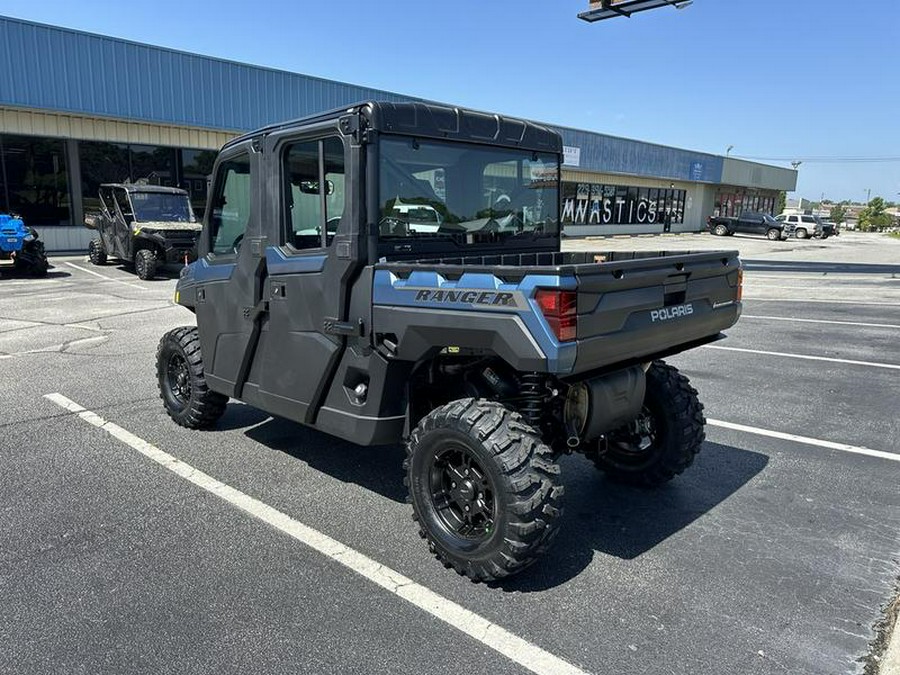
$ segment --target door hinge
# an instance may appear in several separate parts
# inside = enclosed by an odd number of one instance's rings
[[[269,309],[269,304],[267,300],[262,300],[253,307],[243,307],[243,318],[251,322],[254,322],[263,314],[267,313]]]

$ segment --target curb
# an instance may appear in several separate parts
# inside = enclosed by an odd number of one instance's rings
[[[895,624],[890,641],[886,650],[882,656],[879,671],[879,675],[900,675],[900,628],[900,624]]]

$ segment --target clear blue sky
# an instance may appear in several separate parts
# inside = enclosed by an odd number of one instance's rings
[[[719,154],[733,144],[732,154],[788,166],[790,159],[801,159],[797,194],[809,198],[865,200],[866,192],[900,202],[900,0],[697,0],[686,10],[662,9],[589,25],[575,16],[587,7],[587,0],[457,0],[453,2],[386,0],[380,2],[295,0],[192,2],[124,2],[53,0],[5,0],[1,12],[11,16],[282,69],[548,122]],[[883,162],[813,161],[818,157],[895,158]]]

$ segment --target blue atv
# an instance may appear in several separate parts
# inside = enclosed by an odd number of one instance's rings
[[[49,266],[43,243],[39,241],[39,235],[34,229],[25,225],[21,218],[5,214],[0,214],[0,270],[11,269],[17,272],[29,274],[36,277],[46,276]]]

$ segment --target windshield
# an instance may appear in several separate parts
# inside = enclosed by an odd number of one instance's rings
[[[130,197],[134,212],[135,219],[140,222],[151,222],[155,221],[170,222],[196,222],[187,194],[155,192],[131,192]]]
[[[764,221],[766,222],[773,223],[778,222],[777,220],[770,215],[766,214],[764,214]]]
[[[507,239],[534,240],[558,234],[558,157],[554,154],[474,145],[455,142],[426,141],[410,138],[384,137],[381,143],[379,236],[391,251],[410,251],[409,240],[427,240],[461,246],[484,244],[502,245]]]

